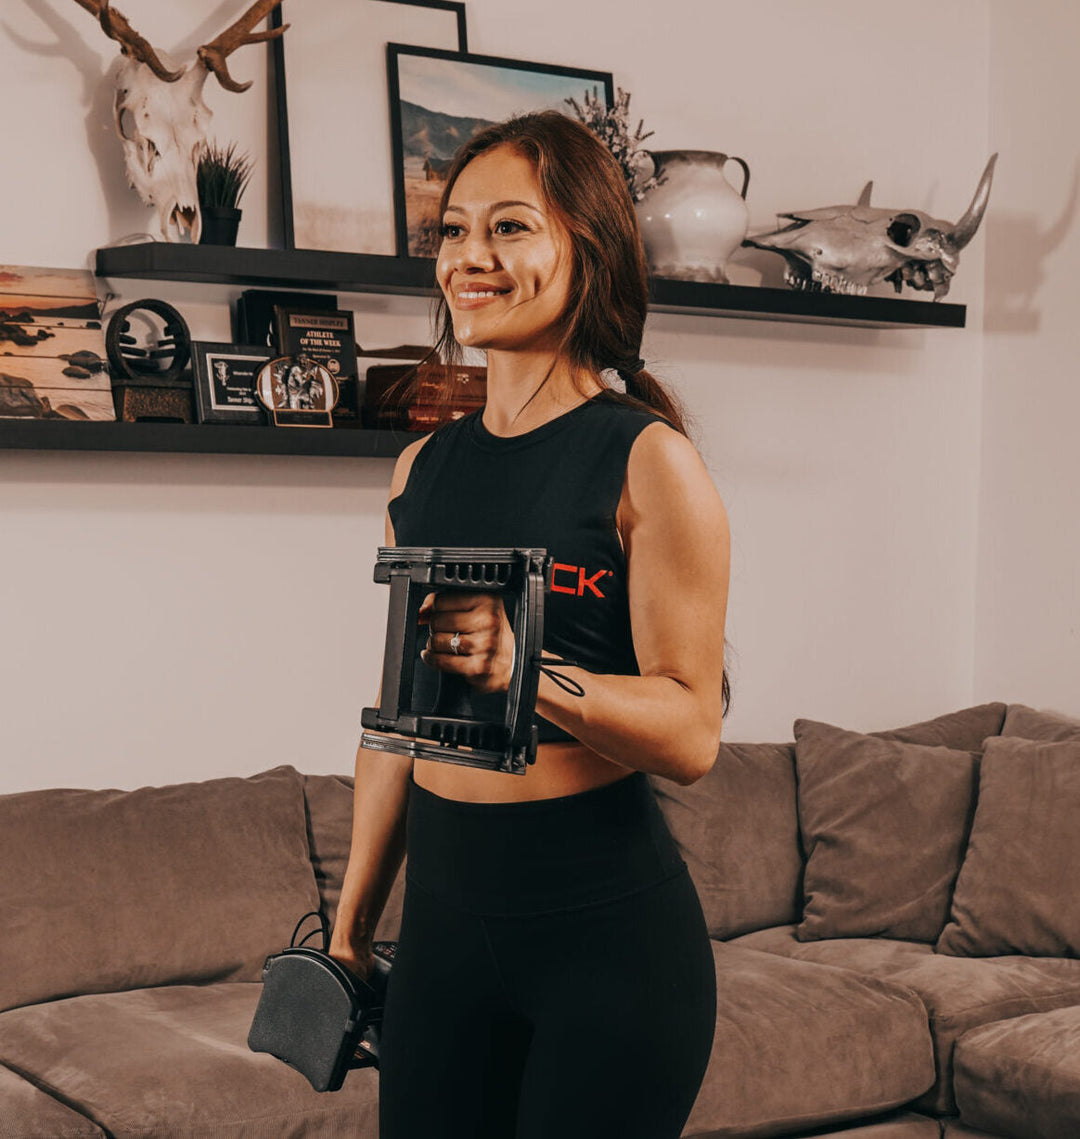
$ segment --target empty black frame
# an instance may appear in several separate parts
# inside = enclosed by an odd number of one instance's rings
[[[316,15],[313,5],[287,0],[270,14],[270,27],[291,26],[289,31],[272,43],[278,146],[278,178],[281,206],[283,247],[287,249],[304,248],[320,248],[348,252],[371,252],[392,254],[395,238],[391,198],[386,199],[386,208],[389,225],[387,247],[382,249],[350,248],[330,243],[306,243],[297,239],[309,236],[311,228],[297,222],[293,172],[295,163],[303,158],[304,144],[297,140],[298,127],[315,134],[319,129],[319,121],[290,125],[288,92],[290,81],[288,66],[290,30],[295,34],[297,20],[326,20],[325,14]],[[468,42],[464,0],[361,0],[352,0],[341,10],[349,17],[371,4],[393,5],[442,13],[447,17],[439,29],[460,52],[468,52]],[[382,96],[386,90],[385,69],[380,47],[378,73],[367,77],[366,87]],[[318,74],[297,76],[295,69],[292,78],[294,97],[297,83],[319,84]],[[377,107],[371,106],[372,121],[378,120],[381,129],[386,119]],[[324,176],[333,178],[331,164],[327,163]],[[337,73],[327,68],[327,75],[333,79]],[[365,107],[358,106],[355,113],[363,115]],[[348,36],[342,35],[342,43],[349,43]]]
[[[586,91],[602,89],[607,107],[614,104],[614,75],[610,72],[390,43],[386,46],[393,155],[394,195],[397,256],[434,257],[438,222],[430,206],[452,154],[478,130],[513,113],[553,106],[569,115],[565,100],[572,95],[580,104]],[[532,100],[508,84],[504,92],[489,88],[493,102],[489,115],[440,112],[437,107],[414,104],[402,95],[404,67],[421,60],[432,61],[429,72],[442,71],[444,87],[451,99],[460,92],[454,89],[453,74],[456,67],[472,67],[545,76],[564,82],[552,83],[544,98]],[[406,154],[405,115],[414,120],[425,119],[422,129],[410,121],[409,138],[421,137],[428,141],[443,136],[442,153],[422,155],[415,153]],[[404,83],[418,83],[415,77],[405,76]],[[430,191],[420,192],[420,186],[433,183]],[[409,204],[410,184],[413,192],[412,209]],[[411,179],[406,168],[407,159],[411,164]],[[497,98],[503,99],[502,105],[493,105]],[[488,107],[473,106],[474,112]]]

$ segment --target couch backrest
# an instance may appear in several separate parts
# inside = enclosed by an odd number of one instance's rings
[[[166,984],[259,979],[265,956],[284,947],[303,912],[317,907],[319,898],[308,850],[302,775],[289,765],[246,778],[233,777],[133,790],[50,789],[0,796],[0,1010],[65,996]]]
[[[322,908],[332,930],[350,852],[354,779],[348,775],[305,775],[305,788],[311,856]],[[407,856],[399,871],[376,928],[374,940],[398,940],[400,931],[407,861]]]
[[[649,776],[662,812],[688,866],[702,905],[710,936],[720,939],[797,920],[802,862],[799,846],[793,743],[722,743],[713,767],[704,777],[685,787],[666,779]]]
[[[732,743],[722,743],[714,766],[704,777],[687,787],[650,777],[662,809],[694,879],[711,936],[722,940],[766,927],[799,922],[802,916],[802,881],[804,858],[799,829],[795,748],[794,743]],[[867,734],[913,743],[979,751],[984,737],[1000,734],[1007,705],[995,702],[964,709],[904,727]]]
[[[794,743],[724,743],[710,772],[688,787],[651,775],[650,782],[667,823],[688,866],[700,898],[710,935],[721,940],[763,928],[799,922],[802,916],[803,851],[800,842]],[[305,780],[312,859],[324,911],[332,924],[350,848],[353,779],[337,775],[307,775]],[[867,734],[914,743],[979,751],[985,737],[1001,733],[1006,707],[1005,703],[987,703],[895,729]],[[399,936],[407,856],[377,926],[375,938],[393,940]]]

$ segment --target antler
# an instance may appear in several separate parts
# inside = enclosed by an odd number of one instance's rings
[[[151,45],[133,29],[125,16],[110,7],[109,0],[75,0],[80,6],[97,18],[106,35],[120,44],[123,53],[147,65],[159,79],[168,82],[173,82],[179,79],[184,72],[183,68],[173,71],[165,67]]]
[[[251,86],[252,81],[241,84],[232,79],[227,66],[227,57],[239,47],[249,44],[269,41],[280,37],[289,28],[288,24],[254,34],[250,30],[280,4],[282,0],[256,0],[246,12],[228,28],[210,42],[198,48],[198,56],[208,71],[213,72],[223,87],[234,92],[242,92]]]

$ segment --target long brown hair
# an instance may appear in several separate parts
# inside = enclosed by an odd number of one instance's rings
[[[640,352],[648,305],[648,267],[633,202],[622,170],[606,145],[587,127],[557,110],[519,114],[481,130],[459,149],[451,165],[439,204],[439,225],[458,177],[472,159],[500,145],[509,145],[531,161],[536,171],[545,203],[569,233],[571,250],[571,289],[555,359],[566,359],[576,388],[583,375],[602,385],[600,398],[654,411],[687,436],[687,418],[681,402],[650,372],[641,367]],[[439,333],[433,352],[445,365],[440,393],[446,403],[452,396],[452,370],[463,362],[463,348],[455,338],[451,309],[439,287],[434,298],[433,322]],[[726,668],[722,677],[722,711],[726,716],[732,697]],[[621,377],[625,391],[612,386],[601,373],[614,369]],[[554,362],[532,398],[537,394],[554,368]]]

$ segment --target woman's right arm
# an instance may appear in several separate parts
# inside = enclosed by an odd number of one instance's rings
[[[373,968],[372,944],[377,925],[406,854],[406,814],[413,758],[359,747],[356,755],[351,848],[329,949],[329,954],[366,979]],[[404,449],[396,462],[389,496],[391,500],[403,491],[414,457],[430,436],[425,436]],[[386,546],[397,545],[388,510],[385,521]],[[381,689],[375,703],[381,702]]]

